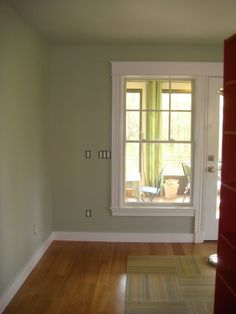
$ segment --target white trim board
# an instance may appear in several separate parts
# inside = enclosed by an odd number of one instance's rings
[[[15,280],[12,284],[0,297],[0,313],[2,313],[11,300],[15,295],[29,275],[38,262],[52,242],[53,240],[52,233],[46,240],[34,254],[23,269],[18,275]]]
[[[190,243],[194,242],[194,234],[190,233],[117,233],[109,232],[105,233],[101,232],[73,232],[53,231],[53,239],[61,241],[83,241],[106,242],[139,242],[166,243],[186,242],[190,242]]]

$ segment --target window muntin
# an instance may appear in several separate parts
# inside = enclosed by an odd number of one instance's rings
[[[127,203],[152,201],[154,203],[191,203],[191,189],[186,190],[190,184],[183,170],[183,165],[186,164],[192,169],[192,80],[183,81],[179,80],[147,80],[137,81],[127,80],[126,84],[125,119],[126,123],[125,134],[125,168],[124,201]],[[166,183],[171,183],[171,181],[178,184],[177,194],[171,198],[167,197],[165,190]],[[151,194],[143,187],[151,187],[150,191],[157,191],[153,198]],[[159,192],[157,190],[159,183]]]

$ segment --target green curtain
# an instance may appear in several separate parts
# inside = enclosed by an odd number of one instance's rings
[[[163,166],[162,155],[162,149],[160,144],[150,143],[152,144],[146,144],[146,149],[145,164],[144,166],[145,170],[146,184],[150,186],[156,186],[157,182],[157,178]],[[152,140],[161,139],[162,125],[162,117],[161,112],[157,111],[147,111],[146,120],[146,135],[148,140]],[[161,103],[161,83],[154,80],[148,81],[147,106],[147,110],[159,110],[162,108]]]

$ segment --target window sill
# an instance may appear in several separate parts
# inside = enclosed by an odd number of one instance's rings
[[[111,208],[112,216],[161,216],[168,217],[172,216],[179,217],[194,217],[196,209],[195,208],[190,206],[188,207],[175,207],[171,206],[173,207],[165,207],[161,208],[153,207],[152,208],[148,207],[142,207],[136,208],[138,207],[127,207],[115,208]]]

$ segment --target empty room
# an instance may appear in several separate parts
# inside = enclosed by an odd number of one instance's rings
[[[235,221],[236,201],[236,108],[233,100],[236,95],[236,35],[236,1],[156,0],[0,0],[0,313],[18,314],[39,313],[123,314],[236,314],[236,226]]]

